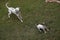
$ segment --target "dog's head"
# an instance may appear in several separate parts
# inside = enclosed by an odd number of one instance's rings
[[[16,11],[19,11],[19,7],[16,7]]]

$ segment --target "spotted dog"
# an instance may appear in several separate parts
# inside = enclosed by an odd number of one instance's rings
[[[13,8],[14,7],[10,7],[9,8],[8,3],[7,1],[6,6],[7,8],[9,13],[8,14],[9,19],[10,17],[10,16],[12,13],[16,15],[21,22],[23,22],[22,18],[19,7]],[[20,15],[19,16],[19,14],[20,14]]]

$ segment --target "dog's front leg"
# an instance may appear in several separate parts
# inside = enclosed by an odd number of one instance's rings
[[[41,29],[37,29],[40,31],[41,33]]]
[[[48,31],[50,30],[46,27],[44,28]]]
[[[45,29],[43,29],[44,33],[47,33]]]
[[[22,19],[21,12],[19,12],[20,19]]]
[[[22,22],[23,22],[21,15],[20,17],[18,13],[17,15],[18,19]]]

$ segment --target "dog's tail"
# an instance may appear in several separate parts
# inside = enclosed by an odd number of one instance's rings
[[[8,8],[10,8],[8,6],[8,2],[4,5]]]

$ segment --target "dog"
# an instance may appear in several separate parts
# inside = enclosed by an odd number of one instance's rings
[[[46,27],[46,26],[42,24],[39,24],[36,26],[37,28],[40,32],[43,31],[44,33],[48,33],[46,32],[50,30]]]
[[[53,2],[60,3],[60,0],[45,0],[46,4],[48,2]]]
[[[7,1],[6,6],[7,8],[9,13],[8,14],[8,18],[10,18],[10,16],[12,13],[16,15],[21,22],[23,22],[22,17],[20,12],[19,7],[13,8],[14,7],[10,7],[9,8],[8,3]],[[20,15],[19,16],[19,14],[20,14]]]

